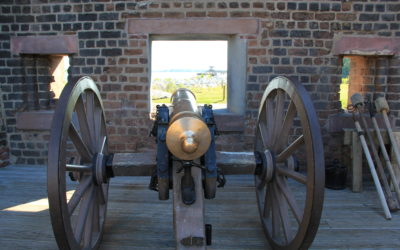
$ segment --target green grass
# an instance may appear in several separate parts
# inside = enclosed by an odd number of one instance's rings
[[[348,92],[349,84],[348,82],[349,78],[342,78],[342,83],[340,85],[340,93],[339,91],[340,96],[340,100],[342,109],[347,110],[348,102]]]
[[[197,101],[198,104],[226,104],[227,101],[226,94],[225,95],[225,100],[221,100],[223,99],[223,89],[220,85],[216,87],[202,88],[196,87],[198,88],[191,88],[190,90],[195,94]],[[171,102],[170,101],[169,98],[163,98],[165,99],[152,100],[153,103],[163,103],[167,104]],[[225,92],[226,92],[226,86],[225,88]]]

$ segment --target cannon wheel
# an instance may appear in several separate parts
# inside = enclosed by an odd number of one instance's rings
[[[109,179],[106,173],[105,162],[107,153],[107,138],[104,112],[100,94],[93,80],[88,77],[83,77],[74,84],[66,84],[61,96],[53,118],[48,154],[48,189],[49,209],[55,238],[60,249],[88,249],[97,248],[102,238],[107,207]]]
[[[307,249],[311,244],[316,234],[319,224],[323,206],[324,186],[324,155],[322,139],[320,132],[319,122],[310,98],[304,87],[284,77],[277,77],[271,81],[264,92],[258,114],[255,147],[256,154],[262,163],[257,166],[255,177],[256,195],[262,224],[267,240],[274,249]]]

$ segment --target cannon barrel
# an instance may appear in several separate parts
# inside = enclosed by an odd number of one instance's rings
[[[171,109],[171,117],[166,136],[166,142],[168,149],[173,155],[182,160],[193,160],[203,155],[209,148],[211,140],[211,135],[208,126],[203,120],[197,106],[195,95],[190,90],[182,88],[177,90],[171,97],[172,108]]]

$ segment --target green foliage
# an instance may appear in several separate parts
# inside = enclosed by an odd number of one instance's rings
[[[349,78],[342,78],[342,83],[340,85],[340,91],[339,93],[341,105],[342,109],[347,110],[348,102],[348,90],[349,86],[348,82]]]
[[[167,78],[161,79],[157,78],[153,80],[152,85],[152,91],[157,91],[166,92],[171,94],[180,88],[189,88],[196,96],[198,104],[223,104],[227,102],[226,97],[226,84],[227,86],[226,78],[205,73],[206,74],[199,74],[190,78],[186,79],[177,79]],[[156,99],[156,97],[152,97],[153,103],[169,103],[169,98]]]
[[[343,58],[342,74],[342,78],[348,78],[350,71],[350,58]]]

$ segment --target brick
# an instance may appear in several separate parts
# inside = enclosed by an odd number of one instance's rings
[[[300,56],[307,56],[308,54],[308,50],[306,49],[289,49],[288,52],[289,55]]]
[[[85,31],[83,32],[79,32],[78,34],[78,38],[81,39],[95,39],[99,38],[99,32],[95,31]]]
[[[356,14],[348,13],[339,13],[335,15],[338,20],[345,21],[352,21],[356,20],[357,17]]]
[[[164,15],[167,18],[184,18],[184,13],[180,12],[165,12]],[[224,13],[226,12],[221,12]]]
[[[56,20],[56,15],[39,15],[41,16],[36,16],[36,21],[39,22],[55,22]]]
[[[332,32],[324,31],[314,31],[313,33],[313,37],[317,39],[331,39],[333,38],[333,34]]]
[[[100,13],[99,16],[99,20],[106,20],[104,21],[111,20],[119,20],[119,14],[117,13]]]
[[[121,38],[121,32],[119,31],[103,31],[101,32],[100,33],[100,37],[103,38]]]
[[[253,72],[254,74],[271,73],[272,71],[272,67],[270,66],[254,66],[253,68]]]
[[[16,22],[22,23],[22,22],[26,23],[30,23],[34,22],[34,16],[30,15],[25,15],[21,16],[16,16]],[[1,23],[1,18],[0,21]]]
[[[292,18],[295,20],[312,20],[314,17],[314,13],[304,12],[297,12],[292,14]]]
[[[84,14],[79,14],[78,16],[78,20],[81,21],[96,21],[97,19],[97,14],[91,13],[86,13]]]
[[[307,6],[308,7],[307,3],[303,2],[299,3],[298,4],[298,10],[307,10]]]
[[[266,49],[248,49],[248,55],[265,55],[266,53]]]
[[[99,56],[100,54],[100,50],[98,49],[83,49],[79,50],[79,55],[82,56]]]
[[[359,20],[362,21],[378,21],[379,19],[379,14],[360,14]]]
[[[387,8],[388,10],[389,11],[396,12],[400,11],[400,4],[388,4]]]
[[[287,52],[286,53],[286,49],[282,48],[276,48],[274,49],[273,50],[273,55],[278,56],[285,56]]]
[[[311,36],[311,32],[306,30],[292,30],[290,33],[290,37],[309,37]]]
[[[274,73],[277,74],[290,74],[294,73],[294,67],[290,66],[274,66]]]
[[[113,48],[111,49],[102,49],[101,51],[101,55],[104,56],[118,56],[122,55],[122,49],[118,48]]]
[[[309,6],[309,10],[312,11],[318,11],[319,9],[319,3],[317,3],[313,2],[315,3],[310,3]]]
[[[270,32],[270,36],[273,37],[287,37],[289,36],[289,32],[286,30],[273,30]]]
[[[124,55],[141,55],[143,54],[143,50],[141,49],[125,49],[124,51]]]
[[[290,19],[290,13],[286,12],[273,12],[271,15],[272,18],[275,19]]]
[[[335,14],[333,13],[320,13],[322,14],[316,13],[315,15],[315,19],[317,20],[326,21],[330,21],[335,19]]]
[[[297,74],[298,73],[312,74],[316,74],[317,72],[317,68],[315,67],[309,67],[300,66],[296,67]]]
[[[57,18],[58,22],[71,22],[76,20],[76,15],[74,14],[59,14],[61,15],[57,15]]]
[[[382,21],[394,21],[395,19],[395,15],[393,14],[382,14],[381,17]]]
[[[143,73],[144,71],[145,70],[141,67],[126,67],[125,70],[126,73]]]

